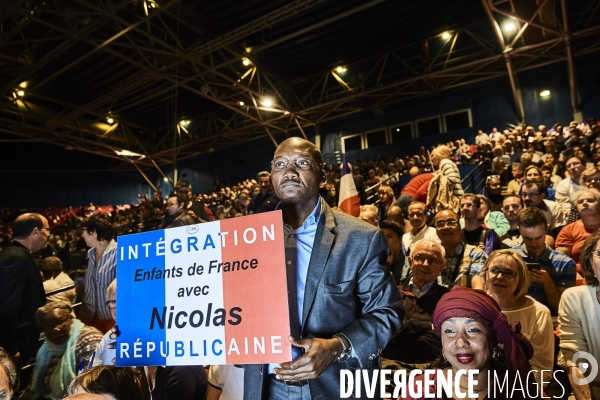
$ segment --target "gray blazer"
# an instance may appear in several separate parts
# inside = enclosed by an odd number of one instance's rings
[[[327,400],[340,398],[340,369],[373,369],[379,367],[379,354],[400,329],[403,314],[398,290],[392,282],[389,266],[386,262],[387,246],[380,230],[356,218],[330,208],[322,198],[323,211],[316,234],[308,271],[303,307],[302,337],[331,338],[333,334],[342,333],[350,340],[355,356],[343,363],[333,362],[320,377],[309,381],[311,397],[316,400]],[[263,385],[268,378],[265,366],[261,365],[245,365],[244,400],[261,400],[263,395]],[[361,392],[363,398],[367,399],[363,385]]]

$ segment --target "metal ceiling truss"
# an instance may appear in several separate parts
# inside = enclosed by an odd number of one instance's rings
[[[178,0],[169,1],[152,10],[145,0],[136,7],[128,0],[113,5],[74,0],[69,10],[52,2],[15,2],[7,12],[0,38],[3,96],[0,132],[123,160],[115,151],[126,149],[146,156],[134,161],[137,168],[155,168],[257,138],[268,137],[276,144],[278,135],[297,130],[304,136],[307,127],[357,112],[375,109],[430,93],[508,75],[519,114],[517,73],[557,62],[572,62],[572,57],[597,51],[600,35],[598,5],[571,20],[577,21],[571,28],[546,12],[554,0],[543,0],[523,13],[509,0],[481,0],[493,26],[495,36],[482,36],[474,25],[451,32],[449,40],[433,37],[394,49],[377,56],[344,65],[345,71],[332,69],[310,76],[287,81],[261,62],[260,51],[274,45],[267,43],[247,54],[236,46],[245,37],[307,10],[324,0],[297,0],[224,35],[211,38],[178,14]],[[103,87],[102,93],[81,104],[75,104],[47,94],[43,89],[69,79],[69,74],[97,58],[100,53],[123,69]],[[173,120],[150,127],[135,121],[134,115],[148,109],[158,109],[156,105],[173,108]],[[512,36],[506,36],[496,21],[499,15],[516,21],[518,29]],[[198,112],[182,106],[182,102],[214,105],[208,111]],[[180,28],[194,33],[195,40],[187,43],[177,34]],[[24,98],[16,94],[18,84],[29,81]],[[44,56],[34,59],[38,47],[49,48]],[[106,118],[109,110],[116,122],[108,125]],[[181,118],[189,121],[187,128],[177,125]],[[243,56],[251,60],[249,66],[241,63]],[[38,76],[41,70],[50,68],[48,75]],[[303,31],[319,27],[317,23]],[[368,6],[382,2],[374,0]]]

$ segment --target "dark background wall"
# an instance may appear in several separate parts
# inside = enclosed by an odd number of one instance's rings
[[[453,89],[389,105],[379,110],[356,114],[345,118],[323,123],[319,126],[321,149],[327,162],[334,162],[334,151],[340,151],[340,137],[446,113],[467,108],[471,108],[473,127],[423,138],[347,153],[349,161],[392,155],[401,156],[416,153],[421,145],[429,146],[462,138],[472,141],[477,128],[489,132],[494,125],[500,129],[517,122],[508,77],[503,77],[473,85]],[[97,204],[119,204],[136,202],[138,193],[151,193],[150,187],[137,172],[10,172],[1,172],[0,206],[17,207],[78,205],[93,202]],[[191,181],[195,193],[208,192],[216,184],[215,175],[219,175],[223,183],[230,185],[248,178],[254,178],[259,171],[268,170],[275,147],[270,139],[260,139],[178,163],[179,178]],[[520,73],[518,77],[522,94],[526,123],[536,127],[541,124],[550,126],[554,123],[568,124],[573,119],[566,63],[558,63],[541,68]],[[575,59],[584,120],[591,117],[600,118],[600,52]],[[151,180],[166,194],[171,188],[156,171],[146,171]],[[552,91],[549,98],[541,98],[538,94],[545,89]],[[314,141],[316,129],[308,129],[307,136]],[[164,168],[165,173],[173,178],[172,168]],[[280,142],[286,138],[281,134],[275,137]],[[70,168],[87,167],[82,165],[74,165]]]

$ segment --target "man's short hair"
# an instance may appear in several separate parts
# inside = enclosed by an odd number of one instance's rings
[[[391,230],[400,238],[402,238],[404,231],[401,225],[395,221],[388,220],[384,220],[379,224],[379,228],[382,229],[387,229]]]
[[[51,272],[52,270],[53,275],[57,275],[61,273],[63,270],[63,264],[59,257],[53,256],[51,256],[44,259],[45,268],[48,268]]]
[[[42,229],[44,224],[41,215],[36,213],[29,213],[21,215],[17,218],[13,224],[13,236],[17,239],[24,239],[30,236],[34,228]]]
[[[541,225],[548,227],[547,219],[546,218],[542,211],[537,208],[533,207],[528,207],[521,210],[518,215],[518,227],[531,228]]]
[[[422,206],[425,212],[427,211],[427,207],[425,203],[418,201],[413,201],[408,205],[407,209],[414,205]]]
[[[446,252],[444,247],[440,244],[432,240],[428,239],[420,239],[413,244],[412,249],[412,253],[413,255],[415,251],[414,251],[417,247],[417,245],[421,246],[422,245],[428,245],[431,247],[435,247],[440,252],[442,260],[443,258],[444,260],[446,256]]]
[[[437,212],[434,218],[434,219],[440,214],[443,212],[449,212],[455,215],[456,219],[458,220],[459,218],[458,213],[451,209],[445,209]]]
[[[10,357],[4,349],[0,347],[0,368],[2,368],[7,376],[9,385],[8,384],[9,390],[9,394],[12,398],[13,388],[15,385],[17,377],[17,373],[16,368]]]
[[[470,199],[474,202],[473,203],[476,208],[480,208],[481,202],[480,204],[480,199],[476,194],[468,193],[467,193],[462,196],[461,200],[464,199]]]
[[[112,240],[115,236],[115,230],[107,214],[94,214],[83,221],[83,227],[89,231],[87,232],[96,232],[98,241],[104,240],[108,241]]]
[[[186,204],[187,206],[188,199],[186,195],[183,195],[175,192],[171,192],[167,198],[167,199],[175,197],[177,200],[177,204],[180,205],[183,203],[185,207]]]
[[[175,188],[189,188],[191,192],[192,185],[188,181],[184,180],[180,180],[175,184]]]
[[[509,195],[505,195],[507,196],[503,198],[502,205],[506,199],[510,198],[514,198],[518,199],[521,206],[522,207],[524,207],[524,204],[522,198],[515,194],[511,194]]]
[[[540,183],[529,181],[530,182],[526,182],[523,186],[525,188],[530,189],[534,187],[537,188],[538,195],[539,194],[545,193],[545,191],[543,185]]]
[[[271,173],[267,171],[262,171],[257,174],[257,179],[262,178],[260,177],[265,177],[269,178],[271,177]]]

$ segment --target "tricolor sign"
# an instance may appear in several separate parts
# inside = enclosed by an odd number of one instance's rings
[[[276,363],[291,360],[291,348],[287,339],[290,332],[282,219],[281,210],[269,213],[119,237],[117,253],[117,324],[121,333],[117,341],[117,366],[237,364]]]

